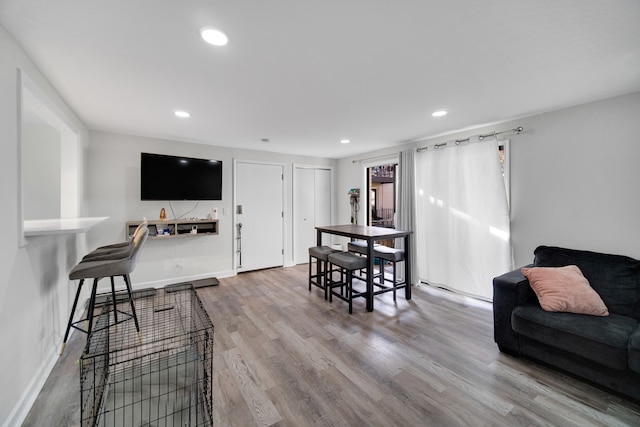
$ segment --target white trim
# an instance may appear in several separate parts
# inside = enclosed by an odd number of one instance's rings
[[[54,367],[59,359],[59,355],[56,347],[53,347],[45,358],[43,362],[25,389],[23,393],[2,426],[2,427],[17,426],[22,425],[26,418]]]
[[[18,247],[22,248],[26,247],[28,243],[24,233],[24,213],[23,191],[22,168],[23,149],[22,148],[22,115],[23,81],[23,74],[22,70],[18,68],[17,71],[16,81],[17,87],[17,121],[16,125],[17,147],[16,159],[17,179],[17,237]]]
[[[40,111],[42,114],[42,118],[48,122],[53,127],[59,128],[61,123],[72,132],[79,135],[81,130],[74,121],[41,89],[39,85],[35,83],[23,69],[17,69],[21,76],[21,86],[27,89],[42,105],[46,109]]]
[[[362,185],[360,193],[360,210],[358,213],[359,219],[358,217],[359,224],[366,224],[366,219],[365,212],[362,208],[363,204],[366,205],[369,201],[369,196],[366,191],[368,187],[368,178],[367,170],[372,167],[388,164],[399,164],[399,153],[395,153],[372,160],[360,163],[362,167],[361,173],[362,175]],[[395,192],[397,192],[397,178],[395,182],[396,187]]]
[[[232,244],[232,266],[234,275],[238,274],[237,261],[237,224],[238,220],[237,215],[237,181],[236,176],[238,163],[242,163],[260,165],[264,165],[277,166],[281,167],[282,173],[282,182],[281,186],[282,196],[282,204],[281,209],[283,213],[282,224],[282,260],[282,265],[285,266],[285,258],[284,249],[286,224],[290,223],[290,218],[288,218],[288,212],[286,212],[285,207],[287,204],[287,193],[285,190],[285,176],[286,164],[277,162],[273,162],[254,160],[246,160],[233,158],[233,169],[232,173],[233,177],[232,190]],[[288,262],[292,262],[292,260],[288,260]]]
[[[330,220],[331,224],[334,224],[336,213],[336,206],[337,202],[334,198],[336,181],[335,178],[335,169],[333,166],[321,165],[297,164],[293,164],[292,171],[292,182],[291,189],[292,187],[291,222],[291,255],[290,266],[296,265],[295,240],[296,239],[295,230],[296,204],[295,196],[296,192],[296,169],[330,170],[330,187],[331,188],[330,201],[331,205],[330,210]],[[331,243],[333,243],[333,237],[332,235]]]
[[[18,233],[18,247],[25,247],[28,243],[25,237],[24,214],[24,193],[23,166],[24,155],[23,144],[23,127],[24,111],[26,107],[45,122],[60,133],[60,146],[62,155],[60,177],[61,183],[60,206],[59,218],[73,218],[78,216],[80,211],[80,173],[79,169],[82,154],[81,145],[81,130],[70,116],[63,111],[29,76],[24,70],[17,68],[17,76],[16,80],[17,88],[17,174],[18,189],[17,206],[18,222],[17,227]]]
[[[219,278],[234,277],[237,273],[232,270],[222,270],[224,271],[204,273],[188,276],[175,277],[159,280],[155,280],[144,282],[133,282],[132,285],[133,290],[138,290],[148,288],[154,288],[158,289],[168,285],[212,278],[212,277]]]

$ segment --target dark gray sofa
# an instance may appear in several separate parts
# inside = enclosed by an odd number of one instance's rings
[[[494,291],[493,305],[494,311],[494,339],[502,352],[530,357],[627,396],[635,400],[640,400],[640,272],[640,261],[624,256],[544,246],[540,246],[534,251],[535,257],[532,266],[543,267],[559,267],[569,265],[577,265],[608,308],[610,315],[603,317],[569,313],[547,312],[542,309],[527,279],[518,269],[493,279]]]

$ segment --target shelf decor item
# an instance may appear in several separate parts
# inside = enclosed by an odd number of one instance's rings
[[[165,208],[161,208],[159,219],[162,221],[166,221],[167,219],[166,212]]]

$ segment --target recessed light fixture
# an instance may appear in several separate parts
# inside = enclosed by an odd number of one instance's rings
[[[432,113],[433,118],[434,117],[441,117],[447,115],[448,111],[446,110],[439,110]]]
[[[262,137],[261,142],[267,144],[265,143],[270,143],[270,139],[266,138],[263,138]]]
[[[344,139],[340,140],[341,145],[342,144],[346,144],[350,143],[350,140],[348,139]]]
[[[228,36],[223,32],[219,30],[209,27],[205,27],[200,30],[201,37],[208,43],[217,46],[225,46],[228,42]]]
[[[174,113],[177,117],[184,118],[189,118],[191,114],[185,111],[175,111]]]

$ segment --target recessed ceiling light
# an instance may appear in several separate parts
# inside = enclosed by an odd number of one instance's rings
[[[270,143],[270,139],[266,138],[262,138],[261,141],[263,143]]]
[[[448,111],[446,110],[439,110],[432,113],[433,118],[434,117],[441,117],[447,115]]]
[[[217,46],[225,46],[228,42],[228,36],[223,32],[219,30],[209,27],[205,27],[200,30],[201,37],[208,43]]]
[[[350,143],[350,140],[348,139],[344,139],[340,140],[341,145],[342,144],[346,144]]]
[[[190,117],[190,113],[189,113],[185,111],[175,111],[174,113],[177,117],[186,118]]]

